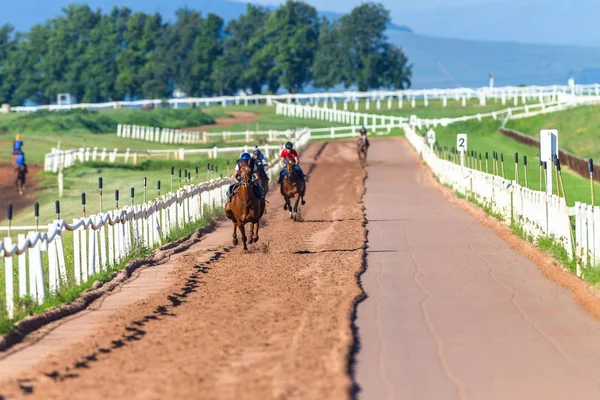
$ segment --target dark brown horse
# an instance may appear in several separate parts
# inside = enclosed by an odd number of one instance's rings
[[[367,155],[369,144],[365,134],[365,136],[361,136],[357,142],[357,146],[358,156],[362,167],[366,164],[367,156]]]
[[[233,244],[238,245],[237,229],[240,230],[245,251],[247,251],[247,243],[251,244],[259,241],[259,222],[265,211],[265,199],[256,196],[253,185],[251,168],[248,164],[242,162],[240,165],[240,181],[237,188],[234,188],[231,202],[226,203],[225,210],[226,215],[233,223]],[[245,224],[251,223],[251,230],[250,237],[247,239],[245,231]]]
[[[296,221],[297,219],[298,205],[301,199],[301,205],[305,204],[304,198],[306,189],[306,184],[305,180],[300,178],[295,168],[294,168],[296,164],[294,158],[288,158],[286,165],[286,173],[282,181],[280,190],[285,201],[284,210],[289,210],[290,214],[290,218]],[[290,200],[295,198],[295,201],[293,209]]]

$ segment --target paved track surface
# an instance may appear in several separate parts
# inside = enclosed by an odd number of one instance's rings
[[[357,160],[353,142],[313,143],[301,156],[303,168],[311,174],[307,189],[307,203],[302,210],[303,223],[290,221],[278,193],[272,193],[260,243],[252,246],[250,254],[243,254],[240,248],[222,247],[212,261],[206,261],[206,249],[193,248],[181,254],[170,270],[159,274],[167,287],[129,305],[127,295],[114,311],[96,319],[91,335],[64,342],[69,322],[62,326],[63,338],[48,336],[27,349],[29,357],[38,349],[45,351],[54,344],[57,351],[31,368],[26,368],[19,360],[19,352],[0,362],[0,369],[7,378],[13,365],[22,369],[0,383],[0,394],[27,398],[32,399],[272,399],[345,399],[352,383],[347,373],[347,358],[352,346],[351,316],[354,302],[361,293],[355,276],[362,270],[365,235],[362,202],[364,173]],[[130,288],[129,296],[136,296]]]
[[[434,400],[459,399],[487,400],[554,399],[600,399],[600,323],[577,306],[571,293],[545,278],[538,267],[510,247],[508,243],[463,211],[447,202],[434,187],[406,142],[400,139],[372,140],[365,200],[368,233],[367,269],[361,280],[368,298],[358,305],[357,323],[361,349],[356,358],[355,375],[359,386],[358,399],[387,399]]]

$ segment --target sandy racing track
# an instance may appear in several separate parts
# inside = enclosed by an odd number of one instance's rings
[[[240,247],[230,249],[231,231],[229,220],[212,235],[222,235],[226,244],[211,261],[204,262],[205,252],[193,248],[182,254],[170,272],[168,287],[108,317],[92,335],[62,349],[43,361],[0,384],[0,394],[21,396],[28,393],[27,398],[111,399],[198,398],[206,399],[277,398],[332,399],[346,398],[352,382],[347,373],[352,340],[350,321],[355,301],[361,294],[356,277],[363,268],[365,234],[362,202],[364,173],[357,160],[353,142],[311,143],[301,156],[304,170],[310,174],[305,205],[301,210],[302,222],[292,222],[283,210],[281,197],[274,189],[269,196],[268,211],[258,244],[250,246],[251,254],[243,254]]]

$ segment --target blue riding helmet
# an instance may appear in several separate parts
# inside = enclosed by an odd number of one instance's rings
[[[240,159],[243,161],[249,161],[251,159],[251,155],[249,153],[245,152],[241,154]]]

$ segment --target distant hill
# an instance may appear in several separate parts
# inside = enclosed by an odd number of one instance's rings
[[[528,43],[600,46],[600,26],[597,19],[600,14],[600,0],[481,0],[453,6],[450,1],[446,2],[440,1],[437,6],[421,11],[406,12],[401,2],[390,5],[392,17],[397,23],[408,23],[414,31],[424,35],[476,40],[489,40]]]
[[[571,46],[526,44],[502,42],[474,41],[433,37],[407,33],[388,31],[388,35],[393,43],[402,47],[414,65],[413,88],[437,87],[441,88],[462,86],[471,87],[488,85],[489,73],[494,72],[496,86],[525,84],[536,85],[566,84],[569,78],[573,77],[577,83],[583,84],[600,82],[600,48]]]

